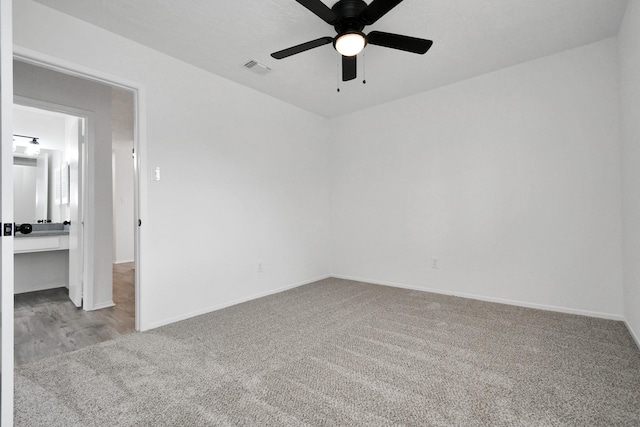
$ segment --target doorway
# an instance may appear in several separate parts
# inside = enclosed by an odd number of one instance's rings
[[[82,307],[83,295],[87,293],[82,286],[88,283],[84,276],[83,197],[85,162],[82,155],[85,136],[86,118],[53,111],[55,105],[46,109],[29,106],[34,101],[17,97],[13,113],[13,135],[14,221],[16,225],[14,245],[14,295],[62,287],[68,288],[68,297],[76,307]]]
[[[123,303],[122,293],[115,295],[116,282],[124,275],[114,271],[111,254],[111,227],[106,226],[105,217],[111,219],[112,198],[104,190],[110,191],[112,178],[104,168],[104,151],[111,152],[112,145],[111,111],[104,112],[106,108],[111,109],[113,86],[84,79],[34,64],[15,61],[14,69],[18,70],[15,79],[16,95],[29,91],[35,83],[40,86],[23,97],[39,107],[59,113],[73,113],[84,120],[78,127],[84,130],[87,143],[79,145],[78,158],[85,160],[86,167],[81,167],[77,177],[86,184],[84,193],[78,192],[81,210],[85,213],[75,222],[83,237],[78,246],[83,248],[82,288],[80,304],[73,305],[69,303],[70,292],[64,296],[64,289],[45,289],[39,294],[22,294],[16,298],[15,314],[16,350],[20,345],[31,346],[19,339],[21,330],[44,331],[47,339],[42,339],[27,351],[24,358],[16,353],[16,364],[94,344],[137,329],[137,289],[136,276],[137,252],[133,250],[130,271],[125,277],[128,287],[127,293]],[[60,324],[51,321],[43,322],[31,316],[38,311],[53,313],[53,317],[60,320]],[[129,222],[131,238],[137,243],[134,215],[138,213],[135,209],[130,213]],[[137,204],[137,178],[130,181],[131,205]],[[136,136],[134,131],[135,113],[132,107],[131,116],[128,120],[132,123],[131,144],[135,145]],[[106,96],[110,99],[100,104],[94,99]],[[132,160],[130,173],[133,177],[136,163]],[[127,94],[135,101],[135,92],[128,90]],[[75,97],[60,100],[70,93]],[[29,98],[42,95],[45,100]],[[51,102],[52,98],[59,101],[58,105]],[[91,108],[91,113],[86,112],[87,105]],[[21,81],[23,76],[31,81]],[[73,180],[73,174],[69,175],[69,181]],[[31,303],[41,308],[34,309]],[[74,308],[81,304],[83,309]],[[108,155],[107,164],[112,159]]]

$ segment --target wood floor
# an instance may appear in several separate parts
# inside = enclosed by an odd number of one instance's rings
[[[15,347],[15,366],[20,365],[67,352],[108,340],[135,330],[135,272],[133,263],[113,265],[113,289],[114,307],[89,312],[75,307],[68,297],[68,289],[61,288],[15,295],[15,327],[14,331]]]

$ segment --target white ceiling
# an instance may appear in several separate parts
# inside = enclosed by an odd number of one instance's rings
[[[333,28],[293,0],[34,0],[40,3],[101,27],[221,76],[326,117],[334,117],[404,97],[616,35],[628,0],[406,0],[365,31],[375,30],[402,34],[434,40],[434,46],[423,56],[370,45],[365,50],[365,61],[360,56],[358,79],[340,84],[341,92],[336,91],[338,84],[338,56],[330,44],[281,60],[271,58],[270,53],[324,36],[335,36]],[[263,76],[242,67],[251,58],[273,69]],[[362,84],[362,62],[366,63],[366,85]],[[330,7],[333,0],[323,0]]]

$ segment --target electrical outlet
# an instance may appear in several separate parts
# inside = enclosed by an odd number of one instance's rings
[[[264,271],[264,267],[263,262],[259,261],[257,267],[257,271],[258,273],[262,273]]]
[[[438,258],[434,257],[432,257],[431,262],[431,267],[434,269],[438,269],[439,267],[439,265]]]

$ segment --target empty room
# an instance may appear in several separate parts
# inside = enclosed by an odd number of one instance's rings
[[[638,426],[640,415],[640,0],[354,0],[190,1],[0,0],[1,115],[2,329],[1,421],[3,426],[187,426]],[[133,214],[120,221],[131,234],[133,249],[124,259],[135,276],[135,331],[19,365],[14,358],[15,242],[11,145],[14,101],[38,105],[59,92],[57,104],[87,119],[85,203],[83,210],[83,283],[111,283],[115,211],[122,199],[114,195],[118,158],[133,164],[133,183],[126,188]],[[109,116],[121,116],[110,90],[126,92],[133,118],[126,148],[114,156],[112,124],[101,120],[86,87],[107,87]],[[67,87],[39,77],[34,68],[82,82]],[[39,312],[46,328],[54,328],[52,313]],[[96,302],[85,314],[114,310]],[[88,100],[84,108],[70,103],[81,97]]]

